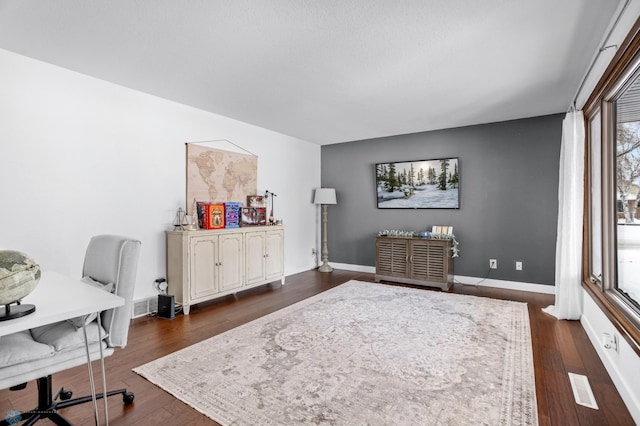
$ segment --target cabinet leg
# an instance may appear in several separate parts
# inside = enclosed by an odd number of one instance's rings
[[[281,279],[281,285],[284,286],[285,284],[285,279],[284,275]]]
[[[189,315],[190,310],[190,306],[185,304],[183,306],[183,314],[185,315]]]

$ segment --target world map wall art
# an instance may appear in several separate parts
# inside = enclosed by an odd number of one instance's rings
[[[190,214],[194,204],[194,200],[213,203],[246,202],[248,195],[257,194],[257,165],[258,157],[252,154],[247,154],[209,147],[206,143],[186,143],[186,199],[187,209]]]

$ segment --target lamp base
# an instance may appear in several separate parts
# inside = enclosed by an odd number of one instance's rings
[[[319,272],[332,272],[333,270],[331,266],[327,263],[324,263],[318,268]]]

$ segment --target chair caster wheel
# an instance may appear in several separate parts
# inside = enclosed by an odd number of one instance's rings
[[[127,392],[123,394],[123,402],[125,405],[129,405],[133,403],[135,397],[134,393],[130,392]]]
[[[72,398],[73,392],[71,391],[62,389],[60,392],[59,396],[61,400],[68,400]]]

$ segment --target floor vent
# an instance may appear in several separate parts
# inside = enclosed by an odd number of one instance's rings
[[[572,373],[568,373],[574,396],[576,403],[583,406],[594,409],[598,409],[592,390],[589,384],[588,378],[586,376]]]
[[[145,299],[139,300],[134,302],[133,307],[132,318],[136,318],[142,316],[155,312],[157,312],[157,297],[153,297]]]

